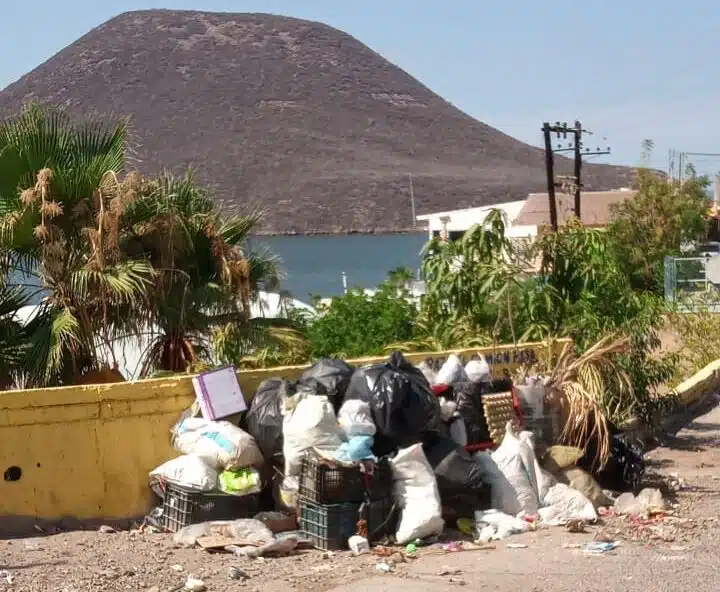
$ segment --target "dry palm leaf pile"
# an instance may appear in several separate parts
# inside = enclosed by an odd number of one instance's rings
[[[628,374],[614,362],[614,355],[626,351],[630,344],[629,337],[618,338],[614,336],[606,336],[580,355],[575,354],[572,344],[567,344],[560,355],[555,366],[546,383],[547,392],[550,400],[556,400],[563,406],[564,426],[561,438],[564,443],[585,450],[591,440],[597,440],[597,455],[594,462],[602,467],[610,457],[611,436],[609,427],[608,416],[612,414],[612,407],[633,394],[632,383]]]

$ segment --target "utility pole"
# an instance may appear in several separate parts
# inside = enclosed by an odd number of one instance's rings
[[[581,220],[581,198],[582,182],[581,178],[582,162],[582,157],[590,155],[601,155],[610,154],[610,149],[601,150],[599,147],[592,153],[588,147],[583,152],[582,135],[593,133],[588,130],[582,128],[580,121],[576,120],[573,128],[566,123],[556,122],[554,126],[544,122],[543,129],[545,138],[546,164],[548,179],[548,191],[551,202],[550,207],[550,215],[552,228],[557,231],[557,206],[555,198],[555,189],[558,185],[554,176],[554,169],[553,154],[570,151],[574,152],[574,172],[573,177],[574,213],[577,218]],[[552,149],[550,137],[552,133],[556,133],[558,140],[562,134],[563,139],[566,139],[568,134],[572,134],[574,138],[573,145],[564,148],[559,145],[557,149]]]
[[[574,213],[577,219],[580,220],[581,212],[581,170],[582,164],[581,147],[582,127],[580,122],[576,119],[574,133],[575,137],[574,142],[574,168],[575,184],[574,207]]]
[[[558,227],[557,212],[557,206],[555,196],[555,189],[554,160],[551,139],[551,126],[546,121],[543,125],[543,130],[545,146],[545,156],[547,181],[549,204],[549,208],[551,227],[556,232]]]

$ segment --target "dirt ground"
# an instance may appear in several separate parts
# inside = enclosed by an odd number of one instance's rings
[[[395,563],[391,573],[380,573],[376,567],[383,559],[370,555],[353,557],[346,553],[330,554],[307,550],[290,557],[260,560],[241,559],[229,554],[212,554],[196,549],[174,549],[170,535],[135,531],[111,532],[68,532],[50,536],[0,541],[0,590],[26,591],[91,592],[138,591],[167,592],[180,590],[189,573],[205,582],[208,591],[360,591],[409,590],[419,592],[467,586],[489,592],[512,589],[521,592],[685,591],[716,592],[720,589],[716,566],[720,546],[720,406],[697,418],[649,454],[648,485],[661,485],[676,506],[673,515],[651,523],[633,523],[623,518],[609,517],[583,534],[572,534],[563,528],[547,528],[496,543],[494,549],[446,553],[439,546],[422,549],[415,559]],[[594,539],[609,539],[621,542],[619,548],[601,555],[588,555],[578,547]],[[519,549],[506,545],[527,545]]]

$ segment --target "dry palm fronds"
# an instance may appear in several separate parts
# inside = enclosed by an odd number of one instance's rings
[[[618,338],[608,335],[579,356],[575,355],[571,344],[567,344],[560,355],[552,373],[547,382],[548,392],[559,395],[565,407],[566,419],[562,435],[563,441],[584,450],[591,439],[596,439],[598,443],[595,462],[602,466],[610,456],[610,435],[605,403],[611,390],[623,394],[632,394],[632,384],[627,373],[617,366],[613,360],[613,355],[624,351],[628,348],[630,341],[627,337]]]

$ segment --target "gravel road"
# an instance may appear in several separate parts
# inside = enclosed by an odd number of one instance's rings
[[[627,519],[611,518],[581,534],[571,534],[562,528],[544,529],[498,542],[493,549],[444,554],[436,548],[423,549],[415,559],[396,563],[393,572],[381,575],[375,567],[382,559],[368,555],[353,558],[346,553],[326,554],[316,551],[301,552],[295,556],[262,561],[237,558],[227,554],[212,554],[196,549],[175,549],[169,536],[136,531],[110,532],[68,532],[48,536],[0,541],[0,591],[106,592],[125,591],[169,592],[180,588],[190,573],[205,582],[208,592],[258,591],[368,592],[385,590],[422,592],[466,586],[486,592],[513,590],[520,592],[575,592],[668,591],[719,592],[717,563],[720,549],[720,409],[715,407],[689,424],[649,454],[648,485],[662,485],[677,505],[674,515],[650,524],[631,524]],[[621,541],[620,547],[601,555],[586,555],[577,547],[598,537]],[[230,568],[240,568],[234,575],[242,579],[231,579]],[[507,548],[507,544],[528,545],[522,548]]]

